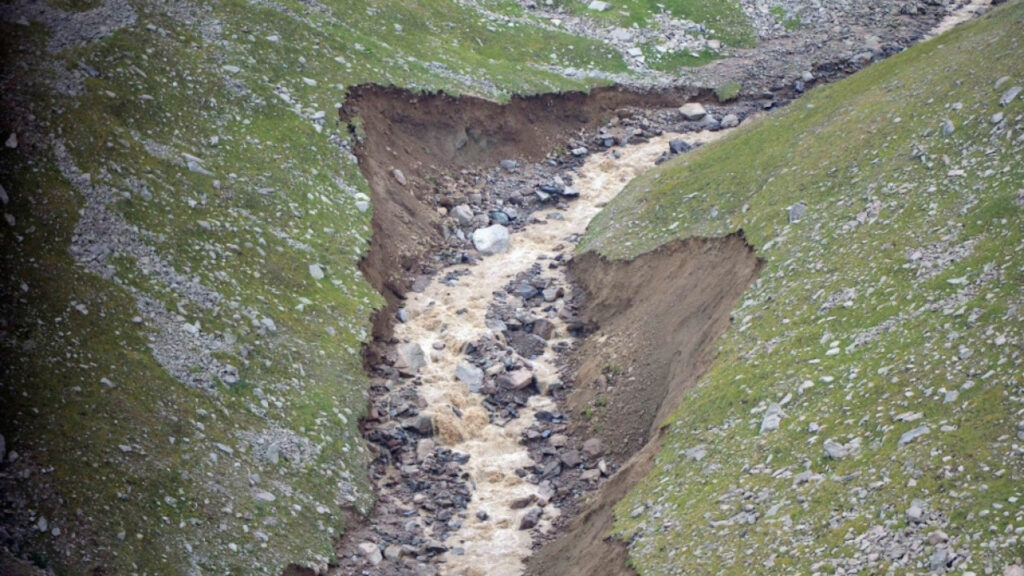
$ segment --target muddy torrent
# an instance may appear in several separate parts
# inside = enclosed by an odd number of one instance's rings
[[[588,258],[570,266],[576,241],[591,219],[631,178],[668,156],[721,136],[717,120],[683,116],[678,105],[701,101],[715,119],[732,114],[738,122],[773,103],[785,103],[792,94],[778,94],[778,101],[761,94],[722,107],[704,90],[679,89],[643,94],[611,87],[587,95],[574,93],[517,98],[506,104],[368,86],[352,90],[342,115],[358,141],[357,154],[374,196],[374,241],[362,270],[389,302],[375,319],[375,341],[366,351],[366,368],[372,376],[371,407],[363,429],[375,455],[372,472],[378,488],[378,505],[368,522],[348,530],[339,547],[339,563],[327,573],[521,575],[534,548],[561,528],[576,511],[580,497],[602,485],[646,440],[655,416],[647,417],[634,445],[623,446],[579,428],[572,410],[577,392],[567,360],[593,353],[580,337],[613,319],[595,312],[609,307],[608,300],[586,286],[587,269],[603,270]],[[701,318],[683,328],[724,330],[731,305],[748,281],[743,276],[707,319],[704,311],[667,311]],[[510,232],[507,249],[483,256],[473,247],[472,231],[503,223]],[[693,276],[724,253],[711,250],[711,260],[692,257],[701,251],[689,246],[683,250],[669,250],[670,270]],[[632,291],[608,269],[591,278],[595,284]],[[652,403],[677,402],[679,396],[659,384],[657,391],[642,393]],[[745,261],[755,262],[742,240],[721,244]],[[696,338],[703,347],[717,338],[718,332]],[[584,281],[582,291],[572,289],[572,275]],[[711,358],[708,350],[678,354]],[[674,349],[657,358],[673,358]]]

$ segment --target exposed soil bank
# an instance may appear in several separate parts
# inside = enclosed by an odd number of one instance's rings
[[[692,239],[672,242],[630,261],[609,261],[591,252],[577,256],[571,266],[583,298],[582,313],[585,320],[597,326],[575,354],[578,364],[576,387],[569,401],[574,413],[582,412],[598,396],[605,398],[589,423],[577,421],[576,427],[590,427],[583,435],[598,434],[612,453],[622,459],[633,456],[569,525],[562,536],[543,547],[529,562],[528,574],[634,574],[626,563],[626,546],[618,540],[607,538],[614,522],[613,507],[649,471],[659,448],[658,426],[710,367],[715,355],[715,342],[729,326],[731,310],[758,273],[762,264],[739,232],[721,239]]]
[[[641,93],[617,87],[595,89],[589,94],[578,92],[513,97],[509,103],[501,104],[473,97],[456,97],[445,94],[419,94],[396,88],[368,85],[351,88],[340,119],[350,124],[360,141],[355,152],[371,189],[373,241],[361,268],[374,287],[384,295],[389,305],[374,318],[374,337],[387,339],[391,334],[391,316],[426,255],[437,250],[444,238],[439,208],[449,208],[459,200],[437,191],[443,176],[468,168],[495,165],[504,158],[539,162],[572,136],[591,132],[612,117],[630,115],[631,111],[673,108],[689,101],[716,102],[713,91],[696,88],[675,88]],[[758,101],[732,102],[729,108],[761,108],[773,98],[758,97]]]

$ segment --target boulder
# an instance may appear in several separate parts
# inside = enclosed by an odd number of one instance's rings
[[[706,110],[702,104],[698,103],[688,103],[680,107],[679,111],[686,120],[691,121],[697,121],[703,119],[707,114]]]
[[[509,233],[507,228],[499,224],[495,224],[484,228],[480,228],[474,231],[472,235],[472,240],[475,248],[483,255],[490,255],[508,252],[509,244]]]
[[[472,223],[474,215],[472,210],[467,204],[461,204],[454,207],[450,213],[458,225],[463,226],[467,226]]]
[[[407,375],[413,375],[421,368],[426,365],[426,356],[421,346],[416,342],[399,344],[396,348],[396,357],[395,368],[401,373]]]

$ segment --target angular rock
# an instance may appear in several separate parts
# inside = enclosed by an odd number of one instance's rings
[[[900,448],[931,432],[930,429],[927,425],[923,425],[908,431],[901,435],[898,444]]]
[[[395,179],[399,184],[403,186],[407,185],[407,180],[404,174],[401,170],[396,168],[392,172]]]
[[[424,436],[433,436],[433,423],[431,417],[421,414],[407,419],[402,422],[402,427],[407,430],[412,430]]]
[[[689,151],[692,147],[689,143],[682,139],[674,139],[669,141],[669,149],[672,154],[678,154],[683,153]]]
[[[1006,106],[1012,102],[1024,89],[1020,86],[1014,86],[1007,90],[1001,97],[999,101],[999,106]]]
[[[772,403],[764,414],[760,428],[760,433],[763,434],[767,432],[774,431],[779,428],[784,413],[781,406],[776,403]]]
[[[520,390],[530,386],[533,382],[534,377],[532,372],[524,367],[516,370],[503,374],[497,378],[498,385],[514,390]]]
[[[396,358],[395,367],[401,374],[413,375],[421,368],[426,365],[426,357],[422,348],[417,342],[399,344],[396,348]]]
[[[598,438],[594,437],[587,440],[583,443],[582,452],[588,459],[594,459],[602,455],[604,451],[602,441]]]
[[[739,119],[737,115],[731,113],[726,115],[721,119],[720,123],[720,127],[726,129],[735,127],[739,125]]]
[[[364,542],[357,545],[359,551],[370,564],[374,566],[378,565],[384,559],[379,548],[374,542]]]
[[[831,439],[825,440],[823,447],[828,457],[834,460],[841,460],[855,455],[860,451],[861,438],[856,438],[844,444],[842,444]]]
[[[543,511],[540,507],[532,507],[522,519],[520,523],[519,530],[525,530],[532,529],[538,524]]]
[[[460,381],[465,384],[470,391],[474,392],[478,392],[483,383],[484,377],[484,373],[482,369],[471,364],[466,363],[462,363],[457,366],[455,373],[455,377]]]
[[[695,121],[703,119],[707,114],[706,110],[702,104],[693,102],[695,103],[688,103],[680,107],[679,110],[682,115],[686,120]]]
[[[601,477],[601,470],[594,468],[596,469],[589,469],[582,472],[580,476],[580,479],[585,482],[594,481]]]
[[[788,217],[789,223],[795,223],[801,221],[808,213],[807,207],[803,202],[799,202],[794,204],[788,208]]]
[[[579,451],[574,450],[569,450],[560,454],[559,458],[563,465],[569,468],[574,468],[582,462]]]
[[[480,228],[474,231],[472,235],[472,240],[475,248],[483,255],[490,255],[507,252],[509,245],[509,233],[507,228],[499,224],[495,224],[484,228]]]
[[[557,326],[551,321],[545,318],[541,318],[534,322],[533,327],[533,334],[537,335],[545,340],[550,340],[554,334]]]
[[[509,345],[518,353],[525,358],[534,358],[544,353],[547,343],[544,339],[537,335],[520,331],[509,333],[508,340]]]
[[[314,280],[320,280],[324,278],[324,272],[322,268],[319,264],[313,263],[308,266],[309,273]]]
[[[468,226],[472,223],[474,215],[472,209],[467,204],[461,204],[453,207],[451,214],[458,225],[463,226]]]

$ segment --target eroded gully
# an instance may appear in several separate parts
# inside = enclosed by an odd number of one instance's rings
[[[648,169],[667,148],[670,138],[679,137],[693,144],[708,142],[723,135],[725,131],[676,135],[664,135],[618,151],[617,159],[610,151],[593,155],[575,177],[574,186],[581,194],[558,219],[543,218],[512,234],[508,251],[483,258],[478,264],[453,267],[433,279],[423,292],[411,294],[405,305],[409,322],[396,326],[395,335],[399,340],[417,343],[425,350],[432,351],[427,365],[420,369],[420,393],[429,406],[422,412],[432,417],[438,443],[470,457],[463,467],[472,488],[472,499],[466,511],[466,521],[447,538],[447,545],[459,554],[449,552],[441,568],[442,573],[464,576],[515,576],[522,573],[521,561],[531,553],[533,532],[519,528],[527,509],[511,509],[510,502],[533,496],[538,488],[515,473],[534,464],[520,439],[523,431],[531,426],[538,410],[557,410],[552,399],[544,393],[548,384],[558,380],[555,346],[548,346],[543,354],[529,362],[541,394],[531,396],[517,418],[501,424],[491,422],[481,394],[472,392],[454,376],[458,364],[465,362],[464,349],[483,337],[500,337],[487,327],[485,319],[493,295],[538,261],[572,250],[574,238],[583,233],[592,217],[635,176]],[[544,508],[536,529],[547,531],[559,511],[551,505]],[[549,345],[568,338],[566,326],[555,316],[556,332]],[[556,283],[565,284],[564,267],[545,271]],[[443,281],[457,276],[457,282]]]

